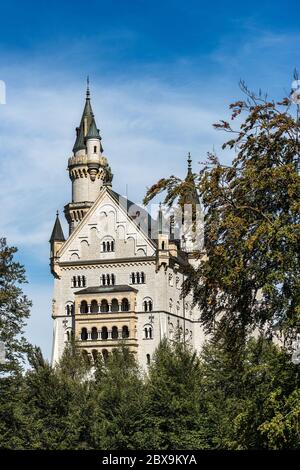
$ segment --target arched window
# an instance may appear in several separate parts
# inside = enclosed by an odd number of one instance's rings
[[[102,327],[101,334],[101,339],[103,340],[107,340],[108,338],[108,332],[107,327]]]
[[[69,316],[73,314],[74,310],[74,305],[72,303],[68,303],[66,306],[66,314]]]
[[[165,250],[165,243],[166,242],[162,241],[161,249],[164,250]]]
[[[90,360],[88,352],[85,350],[83,350],[82,353],[82,355],[84,359],[87,364],[90,364]]]
[[[114,252],[114,241],[111,241],[111,251]]]
[[[98,338],[98,332],[96,327],[93,327],[91,331],[91,339],[93,340],[97,340]]]
[[[145,276],[144,272],[141,272],[140,277],[140,281],[141,283],[145,283]]]
[[[85,287],[86,287],[86,277],[84,276],[82,276],[82,286]]]
[[[82,328],[81,333],[81,339],[82,341],[86,341],[88,338],[87,328]]]
[[[108,361],[109,354],[107,350],[105,349],[103,349],[102,352],[103,359],[105,363]]]
[[[88,305],[86,301],[84,300],[83,300],[80,305],[80,313],[84,314],[88,313]]]
[[[147,339],[151,339],[153,338],[153,334],[152,327],[153,326],[149,325],[150,324],[144,326],[144,338]]]
[[[110,243],[108,240],[106,243],[106,251],[108,252],[112,251],[109,249],[111,248]]]
[[[129,311],[129,303],[127,298],[123,298],[122,300],[121,307],[121,311]]]
[[[74,288],[78,285],[77,284],[76,276],[73,276],[71,279],[71,287]]]
[[[115,285],[115,275],[113,274],[111,274],[111,284],[114,285]]]
[[[150,365],[151,359],[150,354],[146,354],[146,359],[147,365]]]
[[[106,244],[104,241],[102,244],[102,251],[105,252],[106,252]]]
[[[77,286],[80,287],[81,287],[82,283],[81,282],[81,276],[77,276]]]
[[[133,271],[130,276],[131,278],[131,283],[134,284],[136,283],[136,279],[135,274]]]
[[[169,338],[172,339],[174,338],[174,327],[172,323],[169,323]]]
[[[171,298],[169,301],[169,312],[172,313],[173,311],[173,302]]]
[[[96,362],[98,357],[98,351],[94,349],[92,350],[92,354],[94,362]]]
[[[90,309],[91,313],[98,313],[99,310],[98,303],[96,300],[92,300]]]
[[[106,299],[103,299],[101,302],[100,309],[101,313],[105,313],[109,311],[109,307],[108,303]]]
[[[109,286],[111,282],[110,276],[108,273],[106,276],[106,282],[108,286]]]
[[[145,298],[143,303],[144,311],[147,312],[151,312],[153,307],[152,300],[149,298]]]
[[[140,282],[140,274],[138,271],[136,274],[136,281],[138,285]]]
[[[100,277],[100,281],[101,285],[105,286],[106,284],[106,278],[105,274],[102,274],[101,279]]]
[[[115,326],[113,326],[112,329],[112,339],[118,339],[118,328]]]
[[[68,341],[70,341],[71,338],[70,331],[68,331],[66,332],[67,340]]]
[[[94,153],[97,153],[97,146],[94,146]]]
[[[111,311],[114,312],[118,312],[119,310],[119,304],[117,299],[112,299],[111,306]]]
[[[129,332],[128,325],[127,327],[126,325],[122,327],[122,338],[129,338]]]

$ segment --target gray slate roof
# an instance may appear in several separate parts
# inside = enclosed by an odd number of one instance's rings
[[[61,225],[59,218],[59,215],[57,214],[55,222],[51,236],[49,242],[51,243],[55,241],[65,241],[65,239]]]
[[[116,292],[114,293],[125,292],[138,292],[138,290],[128,285],[115,285],[113,286],[94,286],[83,289],[79,291],[75,292],[75,295],[89,294],[106,293],[111,293]]]

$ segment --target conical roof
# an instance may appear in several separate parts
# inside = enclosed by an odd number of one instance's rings
[[[77,134],[75,143],[73,149],[74,154],[77,150],[85,149],[85,140],[92,126],[94,127],[92,131],[94,135],[97,131],[97,137],[100,138],[99,132],[97,129],[91,104],[90,96],[89,85],[87,85],[86,96],[85,104],[79,128],[77,128]]]
[[[51,243],[55,241],[65,241],[65,239],[61,225],[58,212],[57,213],[56,218],[51,236],[49,242]]]

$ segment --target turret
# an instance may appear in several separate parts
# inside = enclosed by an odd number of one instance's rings
[[[89,85],[89,80],[87,86],[85,105],[79,127],[76,128],[76,138],[73,150],[73,154],[68,161],[68,169],[70,178],[72,182],[72,202],[65,207],[65,212],[66,218],[69,224],[69,232],[71,233],[74,228],[83,218],[97,197],[103,184],[111,183],[112,177],[111,171],[106,158],[103,154],[100,132],[97,127],[91,104]]]
[[[50,239],[49,241],[50,245],[50,263],[51,271],[54,276],[58,276],[58,272],[56,268],[56,265],[57,255],[60,249],[64,243],[65,239],[61,225],[58,212],[57,210],[56,218]]]

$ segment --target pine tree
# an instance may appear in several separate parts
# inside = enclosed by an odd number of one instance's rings
[[[150,367],[149,376],[146,383],[147,390],[147,432],[148,448],[157,449],[199,449],[208,448],[205,433],[205,417],[202,413],[203,405],[201,395],[201,372],[199,358],[182,342],[177,340],[171,344],[165,339],[160,344],[155,354],[153,363]]]
[[[132,353],[124,345],[112,351],[106,364],[99,358],[96,366],[95,377],[96,382],[92,392],[92,398],[94,405],[94,411],[91,420],[91,432],[93,447],[97,449],[117,449],[121,450],[128,449],[138,449],[143,447],[143,431],[145,424],[145,410],[144,387],[140,370]]]

